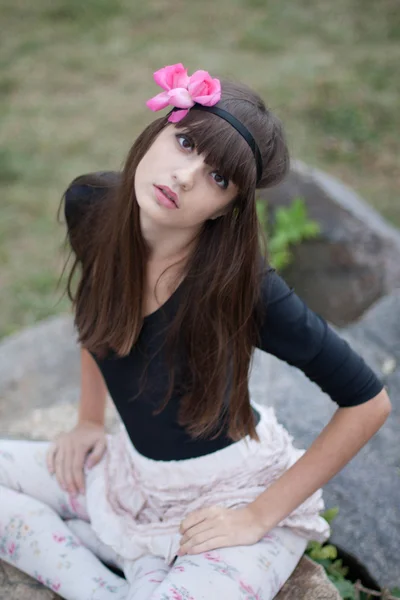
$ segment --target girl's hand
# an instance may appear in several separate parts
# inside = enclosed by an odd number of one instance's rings
[[[56,478],[62,489],[74,495],[78,493],[84,493],[84,465],[87,460],[86,466],[90,468],[99,462],[103,455],[106,449],[106,436],[104,426],[90,422],[81,422],[69,432],[60,434],[50,446],[46,457],[48,469],[51,474],[55,473]]]
[[[180,527],[181,539],[181,545],[178,555],[191,554],[197,554],[223,547],[242,545],[251,545],[258,542],[266,533],[259,520],[249,504],[245,507],[237,509],[214,506],[194,511],[183,520]]]

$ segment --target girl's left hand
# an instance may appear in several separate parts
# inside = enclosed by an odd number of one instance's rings
[[[177,556],[187,554],[197,554],[223,547],[243,545],[251,545],[257,542],[267,533],[261,525],[250,505],[238,509],[213,506],[197,510],[189,514],[181,523],[180,530],[182,536],[180,549]]]

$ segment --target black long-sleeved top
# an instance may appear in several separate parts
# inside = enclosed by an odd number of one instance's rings
[[[155,460],[178,460],[208,454],[231,444],[231,440],[224,434],[213,440],[193,440],[177,422],[177,414],[179,403],[179,392],[174,393],[164,410],[159,415],[154,415],[154,410],[166,395],[169,383],[166,361],[162,351],[156,353],[157,349],[162,348],[165,337],[165,325],[173,318],[179,302],[180,286],[161,308],[144,318],[144,324],[138,340],[127,357],[120,358],[110,352],[103,360],[93,356],[99,366],[112,398],[134,446],[142,454]],[[262,295],[267,307],[266,316],[261,328],[259,348],[300,369],[341,407],[358,405],[376,396],[383,388],[383,384],[365,362],[328,324],[323,318],[311,310],[273,269],[269,269],[265,274],[262,284]],[[79,224],[79,218],[87,202],[95,202],[105,197],[104,190],[84,185],[74,185],[66,192],[65,205],[65,215],[69,230]],[[146,384],[142,393],[137,395],[142,386],[141,375],[147,366]],[[255,412],[256,421],[259,415]]]

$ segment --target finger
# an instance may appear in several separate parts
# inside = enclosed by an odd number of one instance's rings
[[[83,494],[85,490],[84,481],[84,464],[86,456],[86,452],[81,450],[75,452],[72,465],[72,474],[74,483],[77,489]]]
[[[206,519],[206,520],[194,526],[188,530],[187,529],[186,533],[182,536],[180,544],[182,545],[197,537],[197,536],[213,529],[215,530],[217,525],[215,519]]]
[[[70,446],[66,451],[64,455],[63,472],[63,479],[65,483],[67,491],[71,494],[76,494],[76,488],[73,475],[73,464],[75,452]]]
[[[54,464],[54,468],[57,480],[61,488],[65,491],[66,489],[64,478],[64,452],[62,448],[58,447],[55,455]]]
[[[229,546],[229,540],[227,536],[218,535],[218,536],[208,538],[208,539],[201,543],[195,545],[186,549],[182,548],[178,551],[178,556],[185,554],[199,554],[224,547]]]
[[[87,463],[87,467],[90,468],[97,464],[99,462],[103,455],[106,449],[106,441],[104,440],[98,440],[90,453],[88,457]]]
[[[46,454],[46,461],[47,467],[50,473],[53,474],[55,470],[54,461],[55,455],[57,450],[57,446],[54,442],[52,443],[51,443]]]
[[[186,551],[190,548],[194,547],[212,538],[224,535],[223,531],[214,526],[199,532],[194,535],[189,534],[189,535],[186,539],[182,539],[180,544],[180,548],[185,551]]]
[[[183,534],[192,527],[202,522],[208,517],[214,517],[215,513],[214,507],[208,507],[194,511],[187,516],[182,522],[180,526],[180,533]]]

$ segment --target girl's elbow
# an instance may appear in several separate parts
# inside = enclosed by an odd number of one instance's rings
[[[392,408],[392,404],[385,387],[379,394],[372,399],[372,403],[375,405],[374,407],[376,411],[382,419],[382,425],[390,415]]]

